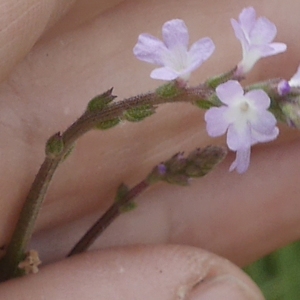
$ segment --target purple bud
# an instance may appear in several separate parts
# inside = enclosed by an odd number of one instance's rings
[[[291,87],[288,81],[284,80],[282,80],[278,83],[277,90],[279,95],[284,96],[291,92]]]
[[[163,176],[164,175],[165,175],[167,171],[167,167],[162,163],[160,163],[157,167],[158,173]]]

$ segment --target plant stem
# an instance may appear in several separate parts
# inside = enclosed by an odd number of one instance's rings
[[[46,158],[37,175],[28,194],[18,221],[13,235],[5,255],[0,264],[0,281],[1,281],[21,275],[20,271],[18,268],[18,264],[23,260],[26,247],[31,237],[38,214],[40,209],[40,205],[43,201],[49,184],[59,163],[59,159],[52,159]]]
[[[143,180],[129,191],[126,196],[118,201],[113,203],[110,207],[104,214],[104,215],[97,220],[94,224],[85,234],[73,248],[66,257],[69,257],[78,254],[88,249],[96,239],[97,237],[101,235],[104,231],[122,212],[122,207],[130,202],[139,195],[147,189],[151,185],[147,181]]]
[[[92,244],[104,231],[124,210],[132,201],[150,186],[158,182],[162,181],[183,186],[187,186],[192,178],[202,177],[209,173],[214,168],[224,159],[227,154],[227,149],[221,147],[209,146],[202,149],[198,148],[185,157],[184,158],[183,153],[177,153],[163,163],[162,162],[153,168],[146,178],[130,190],[124,184],[120,185],[115,198],[115,201],[105,213],[92,226],[84,235],[74,247],[67,256],[68,257],[78,254],[88,249]]]
[[[199,85],[198,87],[188,88],[183,88],[179,94],[173,97],[165,97],[161,96],[156,93],[150,93],[126,99],[109,105],[102,110],[94,112],[87,111],[64,132],[61,134],[61,138],[63,146],[63,150],[59,153],[52,156],[47,155],[37,174],[25,201],[16,226],[9,244],[6,253],[0,262],[0,281],[4,281],[16,277],[20,275],[19,264],[22,260],[27,249],[27,247],[33,233],[34,227],[38,214],[43,203],[52,178],[61,161],[63,161],[73,146],[75,141],[84,134],[95,127],[100,122],[104,122],[116,118],[121,118],[124,112],[129,109],[138,107],[145,104],[156,105],[164,103],[179,102],[194,102],[209,98],[213,92],[211,89],[204,85]],[[110,213],[113,213],[113,207]]]
[[[93,112],[89,112],[84,114],[64,132],[63,139],[65,144],[73,144],[75,140],[76,140],[85,133],[92,129],[100,122],[104,122],[118,117],[122,117],[122,115],[126,110],[149,104],[152,105],[156,105],[165,103],[184,102],[188,102],[192,103],[206,99],[213,93],[210,89],[203,85],[197,87],[186,89],[184,89],[182,93],[174,97],[167,98],[159,96],[155,93],[151,93],[129,98],[112,104],[105,109],[99,111]]]

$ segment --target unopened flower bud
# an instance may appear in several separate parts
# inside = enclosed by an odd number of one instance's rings
[[[218,164],[224,159],[227,153],[227,150],[223,147],[211,146],[209,146],[203,149],[197,149],[191,153],[190,154],[187,159],[188,163],[187,161],[186,174],[190,177],[200,177],[205,175],[208,173]]]
[[[290,93],[291,89],[291,87],[288,81],[285,80],[281,80],[278,84],[277,89],[278,93],[280,96],[284,96]]]
[[[157,166],[158,173],[162,176],[166,175],[167,171],[167,166],[166,168],[165,164],[161,163]]]
[[[183,151],[182,153],[178,153],[173,156],[172,157],[172,158],[168,160],[165,164],[166,164],[168,170],[173,173],[177,173],[181,171],[185,168],[186,164],[186,159],[184,156]]]

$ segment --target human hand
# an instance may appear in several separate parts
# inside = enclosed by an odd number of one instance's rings
[[[178,291],[186,292],[204,278],[204,282],[198,285],[193,293],[204,293],[209,288],[217,293],[221,289],[208,282],[221,283],[223,289],[219,298],[226,299],[226,293],[241,291],[237,299],[261,299],[247,278],[226,261],[198,249],[203,248],[229,259],[240,266],[244,266],[265,254],[298,238],[299,214],[297,196],[297,179],[299,175],[297,132],[282,126],[280,138],[274,143],[254,148],[250,170],[243,176],[227,172],[232,157],[205,178],[195,181],[187,188],[158,184],[138,199],[138,209],[122,216],[101,236],[93,248],[118,247],[86,254],[46,266],[39,274],[1,285],[0,294],[6,299],[20,299],[20,295],[27,295],[25,299],[82,299],[94,299],[96,295],[108,299],[146,298],[173,299]],[[1,179],[2,206],[0,222],[2,244],[8,240],[25,195],[42,160],[45,141],[53,133],[64,129],[81,114],[90,98],[113,86],[120,98],[137,94],[157,87],[158,83],[148,77],[152,67],[135,60],[131,50],[140,32],[150,32],[156,36],[165,21],[177,17],[184,19],[190,29],[192,41],[204,36],[210,36],[218,46],[215,54],[191,79],[191,84],[196,84],[211,76],[229,69],[241,59],[240,45],[236,42],[229,21],[231,17],[235,18],[247,3],[231,0],[216,4],[191,0],[181,3],[169,0],[163,2],[155,1],[125,1],[105,11],[106,1],[78,2],[68,14],[43,34],[43,25],[56,22],[60,14],[71,2],[57,1],[59,9],[55,12],[55,1],[39,1],[33,10],[29,6],[19,11],[36,11],[3,24],[2,39],[2,83],[0,92],[1,146],[1,168],[6,170]],[[60,168],[54,180],[39,219],[33,244],[45,262],[53,261],[67,253],[81,235],[108,206],[118,185],[125,180],[127,184],[133,185],[155,165],[179,151],[189,150],[217,142],[208,137],[205,131],[202,112],[187,104],[163,105],[155,115],[138,125],[125,123],[106,132],[91,132],[78,141],[74,152]],[[299,5],[290,1],[290,5],[274,3],[269,0],[252,3],[261,15],[266,15],[278,26],[278,39],[288,45],[288,53],[259,62],[248,78],[250,82],[279,76],[289,78],[296,70],[299,61],[292,55],[300,50],[291,33],[298,19],[293,16]],[[23,7],[10,5],[9,15]],[[242,281],[257,295],[247,295],[248,288],[243,289]],[[148,246],[126,246],[146,243]],[[148,244],[164,244],[155,247]],[[206,295],[207,299],[213,299],[212,295]],[[38,44],[31,48],[36,39]],[[231,293],[227,298],[234,299]]]

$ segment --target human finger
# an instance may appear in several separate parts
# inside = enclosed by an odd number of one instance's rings
[[[76,0],[24,0],[20,1],[2,0],[0,3],[0,46],[0,81],[2,81],[10,72],[17,63],[22,60],[42,34],[49,26],[54,24],[63,14],[65,14],[75,1]]]
[[[120,248],[91,252],[47,266],[41,269],[39,273],[4,283],[0,287],[0,293],[3,299],[41,299],[72,300],[101,298],[106,300],[153,299],[208,300],[214,299],[235,300],[262,300],[263,296],[251,280],[240,270],[228,261],[210,253],[195,248],[183,246],[137,246]]]

